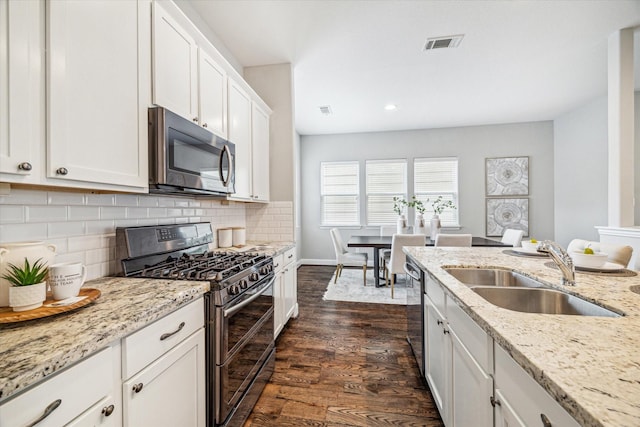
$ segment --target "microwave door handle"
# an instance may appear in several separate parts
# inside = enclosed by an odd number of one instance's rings
[[[228,145],[224,145],[224,146],[220,160],[220,176],[222,180],[225,187],[228,187],[230,181],[233,168],[232,161],[232,157]],[[223,159],[226,155],[229,167],[228,168],[226,178],[223,174]]]

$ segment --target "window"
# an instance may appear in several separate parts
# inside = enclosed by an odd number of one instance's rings
[[[403,159],[399,160],[378,160],[366,162],[366,198],[367,225],[395,224],[398,215],[393,211],[393,200],[394,196],[401,197],[406,199],[407,185],[406,160]]]
[[[356,160],[351,162],[321,162],[321,224],[329,226],[340,225],[359,225],[359,210],[358,205],[359,183],[359,164]]]
[[[433,211],[431,203],[441,195],[445,201],[451,200],[458,209],[446,209],[440,216],[441,222],[443,226],[457,226],[459,223],[458,211],[459,207],[458,202],[458,160],[455,158],[425,158],[414,160],[414,190],[416,197],[424,203],[426,209],[425,216],[427,219],[433,215]],[[426,202],[428,198],[431,202]]]

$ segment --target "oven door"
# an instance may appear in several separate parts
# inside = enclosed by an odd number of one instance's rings
[[[275,347],[274,343],[273,294],[272,290],[275,277],[271,277],[262,285],[244,295],[241,301],[235,302],[229,307],[216,307],[216,333],[220,335],[216,341],[215,380],[217,393],[215,414],[216,424],[222,424],[244,395]]]

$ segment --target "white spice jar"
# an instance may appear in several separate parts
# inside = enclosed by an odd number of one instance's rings
[[[218,247],[220,248],[224,248],[231,247],[233,242],[232,237],[232,229],[230,228],[223,228],[217,230],[218,234]]]
[[[233,246],[238,247],[240,247],[245,246],[246,242],[246,229],[243,227],[236,227],[232,228],[232,236]]]

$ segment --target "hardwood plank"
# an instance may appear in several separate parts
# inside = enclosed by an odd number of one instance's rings
[[[443,426],[429,390],[419,376],[418,369],[406,339],[406,315],[405,306],[323,301],[322,297],[335,268],[323,266],[303,266],[298,271],[299,318],[291,320],[277,341],[276,364],[275,371],[244,427],[261,427],[316,426],[323,427],[368,426],[427,426],[439,427]]]

